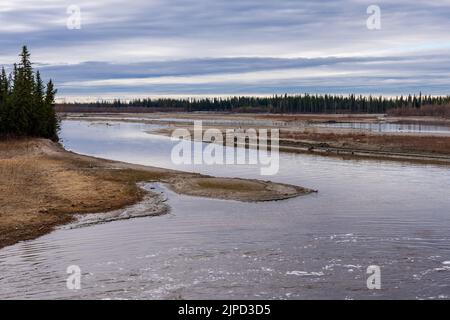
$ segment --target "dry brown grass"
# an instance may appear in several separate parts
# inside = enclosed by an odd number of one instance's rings
[[[342,133],[322,132],[318,129],[310,129],[312,130],[283,132],[280,133],[280,138],[285,139],[318,143],[325,143],[335,147],[342,147],[360,149],[387,151],[402,153],[410,153],[431,154],[450,155],[450,137],[446,136],[429,136],[407,135],[399,135],[377,134],[356,132],[354,133]]]
[[[237,191],[257,190],[259,191],[264,189],[264,185],[258,184],[253,182],[241,180],[229,181],[223,181],[215,179],[203,179],[199,181],[198,180],[197,185],[203,188],[210,189],[217,189]]]
[[[48,232],[56,225],[70,221],[73,213],[99,212],[119,208],[135,202],[141,198],[142,194],[131,177],[127,178],[125,173],[122,178],[110,179],[106,173],[103,177],[101,172],[89,172],[89,163],[80,161],[76,164],[64,157],[58,159],[51,156],[44,156],[35,151],[36,145],[25,142],[9,143],[1,144],[0,172],[0,247],[13,243],[20,239],[29,239]],[[13,157],[13,150],[17,147],[17,156]],[[103,172],[108,173],[106,167]],[[78,166],[77,171],[73,168]]]
[[[425,105],[420,108],[398,108],[389,110],[387,113],[390,116],[428,116],[433,117],[450,118],[450,105]]]

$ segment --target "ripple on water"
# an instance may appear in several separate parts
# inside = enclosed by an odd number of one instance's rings
[[[241,298],[246,299],[307,299],[320,298],[351,299],[394,298],[444,299],[450,295],[448,279],[450,272],[450,239],[448,232],[450,225],[450,170],[444,167],[377,161],[350,161],[306,155],[280,154],[280,172],[269,179],[279,182],[291,183],[319,190],[319,194],[273,203],[243,203],[181,196],[164,189],[172,212],[167,215],[117,221],[80,228],[64,228],[35,240],[20,243],[0,250],[0,299],[18,298],[173,299]],[[77,152],[136,163],[188,170],[198,170],[202,173],[221,176],[238,176],[248,178],[260,178],[258,168],[242,166],[178,167],[171,163],[170,154],[173,143],[167,139],[146,134],[148,125],[125,123],[112,126],[90,126],[86,123],[72,121],[62,123],[62,138],[67,147]],[[82,291],[69,291],[65,286],[67,265],[78,264],[82,271]],[[374,292],[366,289],[367,269],[371,265],[380,265],[382,274],[382,290]],[[130,213],[129,208],[118,215]]]

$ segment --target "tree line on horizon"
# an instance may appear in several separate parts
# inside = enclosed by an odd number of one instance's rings
[[[348,96],[338,95],[313,95],[309,94],[297,95],[275,95],[271,97],[251,97],[205,98],[196,99],[192,98],[180,99],[167,98],[161,99],[136,99],[129,101],[116,100],[110,101],[101,101],[89,103],[68,103],[59,105],[59,110],[64,111],[70,110],[75,112],[84,109],[103,110],[108,109],[133,108],[149,109],[161,111],[182,111],[186,112],[201,111],[234,112],[298,113],[385,113],[390,110],[397,109],[419,109],[423,106],[430,106],[450,104],[450,96],[424,96],[420,93],[419,95],[411,95],[392,98],[357,95],[352,94]]]
[[[7,74],[4,67],[2,67],[0,77],[0,137],[40,137],[58,141],[58,136],[59,124],[54,105],[56,91],[51,80],[45,86],[39,72],[34,72],[30,58],[30,54],[26,46],[24,46],[20,55],[20,60],[19,64],[14,64],[11,74]]]

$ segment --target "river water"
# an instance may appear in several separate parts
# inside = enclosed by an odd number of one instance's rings
[[[205,199],[174,194],[160,185],[156,186],[166,194],[172,212],[164,216],[139,218],[72,229],[62,228],[35,240],[20,243],[0,250],[0,299],[18,298],[36,299],[51,298],[102,299],[312,299],[319,298],[342,299],[450,299],[450,172],[449,167],[369,160],[346,160],[309,155],[280,154],[280,172],[274,177],[261,177],[257,166],[176,166],[169,160],[173,142],[167,138],[147,134],[156,126],[132,123],[64,121],[61,135],[66,148],[84,154],[136,163],[201,172],[212,175],[267,179],[318,189],[320,193],[277,202],[253,203]],[[78,265],[82,270],[81,290],[66,289],[67,269],[69,265]],[[381,290],[368,290],[366,268],[375,264],[381,268]]]

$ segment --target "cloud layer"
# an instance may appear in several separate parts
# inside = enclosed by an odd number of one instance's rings
[[[279,1],[257,0],[130,0],[126,2],[114,0],[40,0],[2,0],[0,4],[0,64],[8,64],[16,60],[21,45],[29,44],[36,65],[46,75],[53,78],[60,89],[60,97],[108,98],[153,95],[192,95],[300,93],[305,92],[400,94],[420,91],[432,94],[448,94],[450,67],[450,1],[444,0],[392,1],[380,0],[376,3],[381,9],[381,30],[367,30],[367,7],[374,2],[361,0],[338,0],[333,2],[288,0]],[[68,30],[66,26],[68,5],[77,5],[81,8],[82,30]]]

